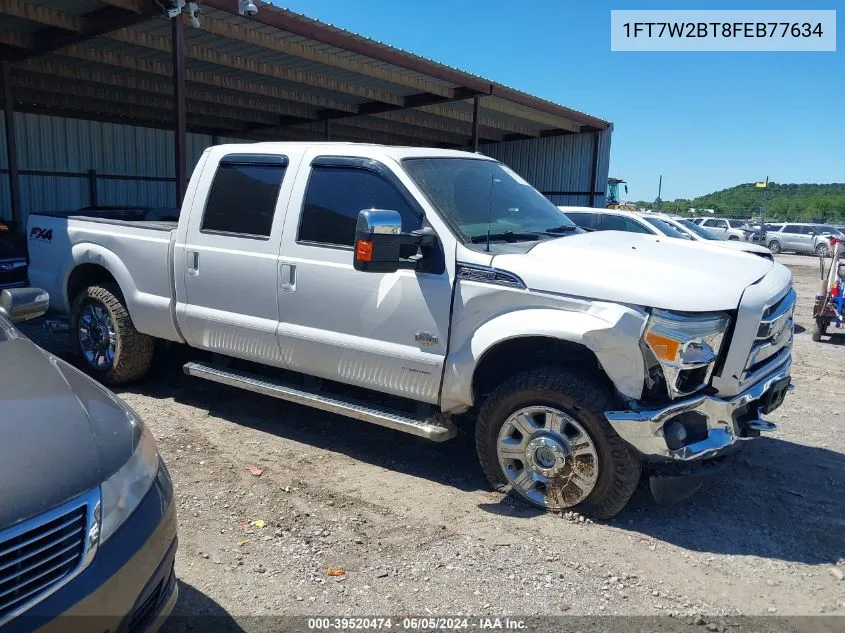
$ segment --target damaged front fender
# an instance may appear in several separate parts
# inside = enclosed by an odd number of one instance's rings
[[[612,303],[558,298],[556,307],[531,307],[509,311],[495,316],[472,330],[464,341],[452,339],[453,346],[446,363],[441,402],[441,410],[457,412],[473,405],[473,376],[484,355],[502,342],[525,337],[543,337],[562,340],[585,346],[594,353],[604,371],[622,396],[636,400],[642,395],[645,367],[639,344],[647,319],[646,311]],[[461,333],[459,326],[454,334],[459,338]]]

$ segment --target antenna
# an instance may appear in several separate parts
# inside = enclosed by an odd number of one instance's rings
[[[494,175],[491,169],[490,196],[488,214],[488,221],[486,241],[486,247],[485,252],[490,252],[490,237],[491,233],[492,213],[493,197]]]

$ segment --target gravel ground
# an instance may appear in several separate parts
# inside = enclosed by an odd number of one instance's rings
[[[817,286],[816,259],[789,257],[799,295],[793,376],[796,389],[771,417],[779,426],[777,433],[753,443],[688,503],[658,507],[643,488],[621,515],[608,523],[593,523],[575,515],[543,514],[489,491],[475,458],[471,428],[462,429],[457,440],[439,445],[396,432],[183,376],[180,368],[192,351],[174,348],[159,355],[150,378],[119,392],[149,423],[176,484],[180,543],[176,567],[182,588],[176,614],[278,615],[467,614],[477,615],[576,614],[675,615],[675,621],[720,631],[718,616],[845,614],[845,441],[841,395],[845,335],[834,335],[818,345],[810,340],[812,300]],[[26,333],[49,349],[65,356],[64,340],[30,325]],[[327,568],[343,568],[342,576],[328,576]]]

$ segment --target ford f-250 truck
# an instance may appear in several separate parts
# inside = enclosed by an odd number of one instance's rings
[[[474,418],[478,457],[491,485],[547,509],[571,508],[602,519],[619,513],[635,490],[644,465],[652,465],[652,489],[657,495],[681,481],[693,481],[743,441],[777,428],[763,416],[781,404],[789,388],[795,295],[789,270],[781,265],[753,255],[647,235],[616,232],[582,233],[564,214],[505,165],[483,156],[458,151],[334,143],[265,143],[207,148],[193,172],[177,224],[30,215],[28,230],[32,283],[49,291],[54,307],[70,316],[71,341],[88,371],[110,385],[140,379],[150,366],[155,338],[214,352],[184,366],[187,374],[442,441],[455,436],[454,417],[465,413]]]

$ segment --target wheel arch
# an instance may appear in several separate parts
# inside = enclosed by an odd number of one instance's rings
[[[646,320],[646,314],[642,311],[620,305],[595,303],[584,312],[545,308],[529,308],[498,315],[479,326],[464,343],[456,347],[447,360],[440,406],[445,411],[460,411],[473,407],[493,381],[511,376],[513,367],[521,369],[539,362],[552,365],[578,365],[580,369],[587,369],[624,396],[637,399],[641,396],[645,373],[639,342]],[[514,354],[526,354],[525,362],[513,362]],[[494,368],[505,361],[507,365],[500,374]]]

